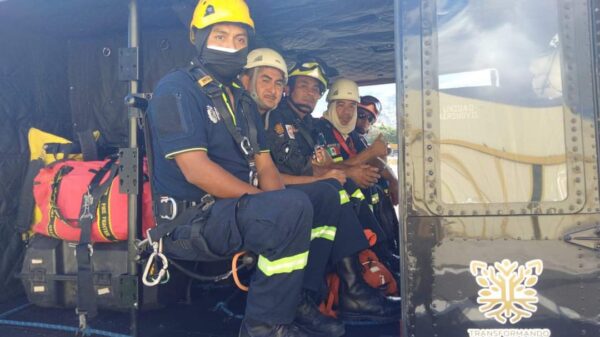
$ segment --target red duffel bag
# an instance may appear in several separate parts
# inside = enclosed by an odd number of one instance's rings
[[[55,163],[41,169],[34,180],[33,191],[36,207],[35,213],[40,212],[35,218],[40,220],[33,225],[33,232],[69,241],[79,241],[80,235],[79,218],[84,217],[93,217],[91,236],[92,242],[113,242],[127,239],[127,212],[128,208],[127,195],[119,192],[119,164],[114,158],[101,161],[81,161],[69,160]],[[146,229],[154,227],[155,223],[152,211],[152,202],[150,187],[148,179],[144,179],[142,198],[142,221],[143,233],[146,233]],[[144,177],[146,174],[146,165],[144,165]]]

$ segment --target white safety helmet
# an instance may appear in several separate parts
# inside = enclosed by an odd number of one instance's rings
[[[326,101],[329,103],[336,100],[350,100],[359,103],[360,101],[358,86],[354,81],[344,78],[340,78],[335,81],[331,86],[327,95]]]
[[[253,50],[248,54],[247,58],[247,62],[243,69],[250,69],[259,67],[263,66],[267,66],[275,68],[281,71],[283,74],[285,82],[287,83],[288,77],[288,72],[286,63],[283,57],[279,53],[274,50],[267,48],[259,48]]]

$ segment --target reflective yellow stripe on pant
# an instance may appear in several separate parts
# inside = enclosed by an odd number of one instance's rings
[[[277,274],[290,273],[296,270],[300,270],[305,268],[307,264],[308,256],[308,251],[292,256],[278,259],[271,261],[261,255],[259,256],[257,264],[258,269],[262,271],[266,276],[271,276]]]

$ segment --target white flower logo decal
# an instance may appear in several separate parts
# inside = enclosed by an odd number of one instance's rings
[[[538,298],[536,289],[531,288],[538,283],[538,276],[543,272],[543,262],[538,259],[529,261],[522,265],[504,258],[501,262],[495,262],[493,266],[481,261],[471,261],[470,266],[470,272],[475,278],[478,285],[482,287],[478,292],[479,311],[487,318],[492,318],[504,325],[508,320],[512,325],[518,322],[523,318],[529,318],[537,309]]]

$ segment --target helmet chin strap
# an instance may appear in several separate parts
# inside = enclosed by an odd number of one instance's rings
[[[256,89],[256,81],[258,80],[257,76],[258,72],[258,68],[252,68],[251,71],[250,76],[249,87],[247,91],[248,91],[251,97],[256,103],[258,105],[259,109],[264,106],[261,101]],[[264,113],[259,111],[261,115],[266,114],[268,119],[268,117],[270,112],[276,109],[277,106],[276,106],[272,108],[268,108]]]
[[[313,110],[310,106],[303,104],[299,104],[295,103],[291,97],[290,95],[287,100],[289,105],[293,107],[294,109],[306,114],[312,114]]]
[[[250,73],[249,75],[250,79],[249,83],[249,87],[247,91],[251,94],[250,95],[258,105],[259,103],[259,98],[256,89],[256,80],[257,68],[252,68]]]
[[[203,48],[206,43],[207,40],[210,33],[210,29],[206,28],[204,29],[200,29],[194,28],[194,45],[198,59],[202,60],[201,59]]]

